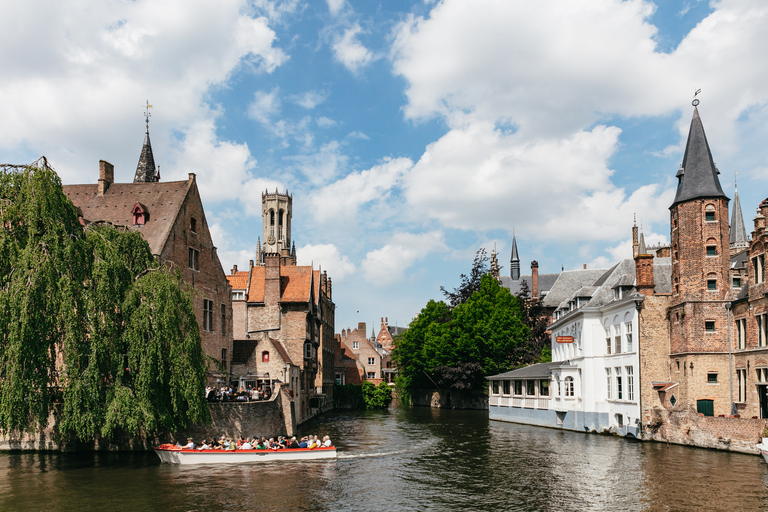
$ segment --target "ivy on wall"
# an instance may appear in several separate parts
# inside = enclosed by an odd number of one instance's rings
[[[208,421],[209,415],[204,399],[206,364],[190,296],[177,273],[155,261],[147,244],[138,233],[101,223],[81,226],[76,208],[63,192],[58,175],[43,160],[29,167],[4,166],[0,171],[0,432],[33,431],[45,426],[55,403],[62,402],[55,410],[59,431],[87,440],[99,435],[110,439],[123,433],[136,435],[183,428],[187,423]]]

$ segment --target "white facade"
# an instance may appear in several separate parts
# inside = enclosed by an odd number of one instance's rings
[[[549,327],[552,333],[552,359],[563,363],[552,368],[553,407],[556,411],[580,413],[586,430],[602,431],[608,429],[623,435],[636,434],[640,415],[638,380],[639,370],[636,333],[638,332],[636,303],[643,298],[636,296],[612,302],[602,307],[583,307],[567,313]],[[557,337],[573,337],[573,343],[557,343]]]

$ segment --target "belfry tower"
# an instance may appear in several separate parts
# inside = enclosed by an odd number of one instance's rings
[[[284,258],[292,257],[295,263],[295,248],[291,248],[292,195],[278,193],[277,188],[273,194],[266,190],[262,195],[263,241],[262,254],[257,259],[261,260],[265,254],[278,254]]]

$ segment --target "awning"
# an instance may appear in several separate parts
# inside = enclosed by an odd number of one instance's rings
[[[678,382],[652,382],[653,389],[660,392],[665,392],[673,388],[678,385]]]

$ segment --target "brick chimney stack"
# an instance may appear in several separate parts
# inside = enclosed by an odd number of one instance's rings
[[[534,260],[531,263],[531,273],[532,271],[531,280],[531,298],[539,298],[538,281],[538,262]]]
[[[654,279],[654,256],[651,254],[639,254],[634,258],[636,267],[636,285],[638,293],[647,296],[654,295],[654,288],[655,284]]]
[[[235,275],[237,273],[238,269],[237,265],[233,265],[232,269],[231,270],[231,275]]]
[[[100,160],[99,163],[98,196],[103,196],[108,189],[111,184],[114,183],[114,166],[110,163],[104,160]]]

